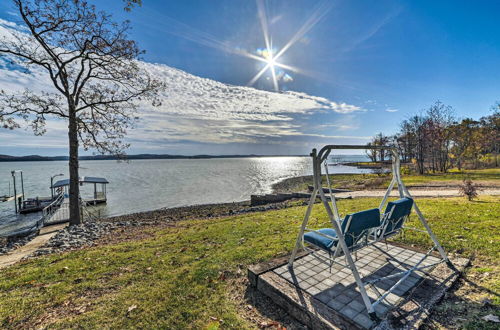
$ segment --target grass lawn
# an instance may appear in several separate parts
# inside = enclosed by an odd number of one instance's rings
[[[468,170],[459,171],[457,170],[451,170],[447,173],[426,174],[422,175],[410,174],[402,175],[402,179],[408,187],[415,186],[423,186],[427,185],[431,186],[440,185],[461,184],[464,178],[469,178],[474,182],[484,185],[491,185],[500,186],[500,168],[494,168],[492,169]],[[365,189],[373,189],[382,188],[386,189],[392,177],[389,175],[365,174],[332,174],[331,179],[332,187],[358,190]],[[292,178],[287,189],[291,191],[300,191],[307,190],[307,186],[312,184],[312,179],[306,180],[299,180]],[[327,185],[326,176],[323,176],[323,181],[325,188]]]
[[[446,173],[429,174],[419,175],[403,175],[403,178],[408,185],[415,184],[419,184],[438,181],[446,182],[447,181],[461,181],[465,178],[469,178],[474,181],[490,181],[495,183],[500,184],[500,168],[493,168],[489,169],[469,170],[457,171],[457,169],[453,169]]]
[[[209,220],[191,220],[178,222],[168,227],[143,227],[139,236],[120,241],[114,237],[101,246],[31,260],[0,271],[0,328],[9,328],[50,326],[57,328],[129,328],[133,327],[182,329],[189,328],[256,328],[257,324],[242,316],[242,309],[249,303],[244,301],[246,269],[248,265],[290,252],[305,210],[302,205],[286,209]],[[500,241],[500,203],[497,197],[484,196],[474,202],[466,202],[464,198],[434,199],[418,199],[419,204],[445,249],[450,252],[476,256],[475,266],[468,270],[470,276],[481,275],[475,283],[478,287],[474,293],[466,293],[465,299],[470,307],[469,314],[465,313],[467,320],[459,323],[465,327],[489,326],[479,318],[489,313],[499,314],[500,298],[485,290],[500,291],[499,265]],[[378,205],[379,199],[340,200],[339,206],[342,213],[371,208]],[[317,203],[310,227],[327,225],[328,221],[323,208]],[[404,242],[424,247],[431,243],[421,233],[407,233]],[[479,301],[485,298],[491,299],[491,307],[479,306]],[[416,216],[412,216],[413,225],[419,227]],[[448,308],[437,313],[449,313]],[[126,232],[114,236],[127,236]]]

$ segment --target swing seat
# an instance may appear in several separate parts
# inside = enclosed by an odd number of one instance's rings
[[[346,215],[341,224],[341,228],[346,243],[349,248],[354,249],[358,248],[359,243],[365,237],[365,242],[373,228],[380,227],[380,212],[378,208],[373,209],[367,210]],[[321,249],[331,252],[337,247],[338,243],[337,232],[331,228],[323,228],[318,230],[308,232],[304,234],[304,241]]]
[[[304,240],[311,244],[320,248],[324,250],[330,250],[334,244],[338,242],[337,235],[335,230],[331,228],[323,228],[321,229],[304,234]]]
[[[379,236],[379,239],[387,238],[396,234],[401,230],[405,221],[410,214],[414,203],[413,199],[406,197],[388,203],[385,210],[383,218],[381,224],[381,229],[377,232],[377,236]]]

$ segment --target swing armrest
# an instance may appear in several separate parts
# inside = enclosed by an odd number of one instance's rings
[[[309,232],[314,232],[316,234],[326,238],[330,239],[334,241],[338,241],[338,237],[336,236],[331,236],[323,233],[318,230],[316,230],[307,228],[305,229]]]

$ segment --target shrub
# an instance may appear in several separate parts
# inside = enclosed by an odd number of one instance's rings
[[[412,170],[411,170],[409,165],[404,165],[406,166],[402,166],[400,170],[402,175],[410,175],[412,172]]]
[[[478,196],[477,190],[477,186],[474,184],[470,178],[468,178],[463,180],[463,184],[461,186],[460,184],[459,192],[462,196],[466,196],[467,197],[469,201],[471,201],[476,197]]]

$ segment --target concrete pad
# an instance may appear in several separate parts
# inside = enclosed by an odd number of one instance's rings
[[[317,256],[326,256],[326,252],[318,251],[313,254],[303,252],[296,258],[293,270],[287,267],[287,258],[283,257],[261,264],[249,267],[250,284],[267,296],[301,322],[314,329],[351,328],[369,329],[378,327],[385,328],[418,327],[428,315],[429,311],[458,277],[460,273],[469,263],[469,259],[457,258],[451,260],[458,271],[451,270],[444,262],[412,274],[375,307],[379,320],[373,321],[369,316],[351,272],[347,266],[335,264],[331,267],[328,263],[322,262]],[[414,265],[425,254],[406,247],[379,243],[361,249],[355,262],[362,279],[365,281],[404,271]],[[394,277],[365,286],[368,294],[373,303],[402,277]],[[431,255],[420,265],[430,265],[440,261],[439,255]],[[341,257],[334,261],[345,265],[345,258]]]
[[[68,223],[63,223],[65,224],[54,225],[43,227],[40,231],[39,235],[26,244],[6,254],[0,256],[0,269],[4,268],[16,263],[25,257],[31,254],[48,242],[52,237],[56,235],[58,231],[62,229],[68,225]]]

